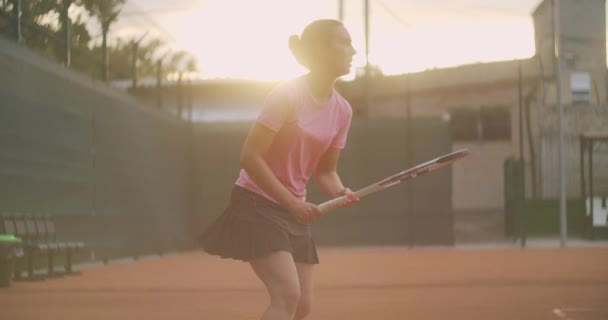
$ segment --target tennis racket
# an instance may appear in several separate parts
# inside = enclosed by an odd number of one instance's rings
[[[463,158],[469,154],[469,149],[462,149],[431,160],[391,176],[368,186],[353,193],[355,197],[360,198],[385,189],[398,184],[404,181],[416,178],[418,176],[442,168],[455,162]],[[341,196],[320,204],[319,207],[323,212],[327,212],[336,208],[347,202],[347,196]]]

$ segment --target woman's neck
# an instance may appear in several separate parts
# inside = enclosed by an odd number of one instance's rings
[[[319,101],[325,101],[330,98],[332,94],[334,89],[334,85],[336,78],[316,73],[311,72],[305,76],[307,80],[312,93],[313,97]]]

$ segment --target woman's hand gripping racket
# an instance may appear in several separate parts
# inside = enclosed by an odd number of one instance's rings
[[[370,185],[353,193],[353,197],[360,198],[382,190],[400,183],[404,181],[416,178],[419,175],[434,171],[451,164],[454,162],[463,158],[469,154],[469,149],[462,149],[418,165],[389,177],[385,179]],[[342,196],[320,204],[319,207],[323,212],[327,212],[336,208],[347,202],[347,196]]]

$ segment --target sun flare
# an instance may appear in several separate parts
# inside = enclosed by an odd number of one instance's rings
[[[175,35],[175,47],[192,53],[198,60],[202,78],[228,77],[261,80],[282,80],[304,73],[305,69],[297,64],[289,51],[287,43],[290,35],[300,33],[309,22],[323,18],[336,18],[337,10],[334,1],[295,1],[273,0],[250,1],[228,0],[206,0],[200,8],[176,16],[166,17]],[[395,28],[386,16],[372,15],[372,26],[370,50],[370,62],[378,67],[386,74],[397,74],[420,71],[437,67],[445,67],[470,63],[525,58],[534,55],[533,27],[530,17],[514,17],[510,19],[482,20],[464,19],[440,25],[413,25],[407,28]],[[352,73],[344,78],[354,78],[355,69],[365,65],[365,45],[362,16],[357,7],[351,7],[346,16],[345,24],[351,35],[357,54],[354,58]]]

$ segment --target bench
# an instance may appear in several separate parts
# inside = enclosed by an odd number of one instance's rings
[[[44,278],[34,274],[34,270],[35,260],[38,255],[46,255],[47,277],[61,276],[67,274],[76,274],[72,267],[73,263],[72,258],[74,254],[85,247],[84,243],[80,241],[74,242],[63,242],[57,241],[57,235],[54,221],[49,215],[8,215],[4,214],[1,216],[3,233],[12,234],[22,239],[22,246],[24,253],[24,258],[17,262],[15,270],[15,279],[24,279],[22,276],[24,269],[27,273],[27,279],[33,280]],[[64,269],[63,273],[55,270],[55,257],[59,254],[65,254]]]

